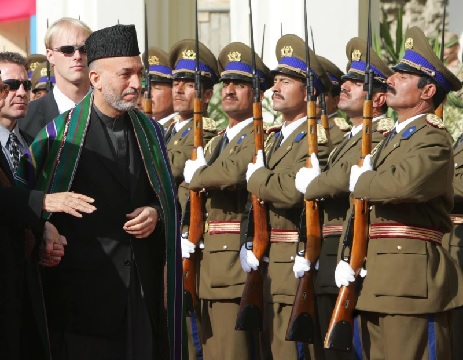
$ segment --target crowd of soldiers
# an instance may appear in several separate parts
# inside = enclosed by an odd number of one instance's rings
[[[184,310],[188,359],[460,359],[463,355],[461,340],[463,295],[462,253],[463,195],[462,170],[463,136],[454,144],[445,127],[445,121],[434,114],[449,92],[461,90],[461,82],[434,53],[421,29],[412,26],[405,35],[405,54],[392,69],[360,38],[355,37],[346,44],[346,71],[309,49],[301,38],[292,34],[283,35],[276,44],[277,67],[270,70],[250,47],[240,42],[233,42],[224,47],[217,58],[202,42],[182,40],[173,45],[168,53],[156,47],[149,48],[147,56],[152,112],[151,116],[162,133],[181,216],[181,254],[184,259],[196,256],[196,296],[192,308]],[[65,19],[46,34],[47,58],[30,56],[26,65],[33,83],[28,85],[35,99],[18,120],[20,131],[32,139],[56,117],[87,98],[91,92],[84,43],[92,31],[80,21]],[[56,283],[66,284],[66,272],[58,273],[69,249],[74,261],[88,261],[84,250],[76,255],[76,248],[53,245],[55,251],[41,251],[40,263],[45,269],[44,284],[46,305],[51,304],[48,322],[53,331],[61,325],[68,332],[81,333],[76,322],[66,322],[57,310],[60,306],[77,318],[87,311],[98,312],[108,304],[97,303],[95,309],[89,310],[91,303],[80,307],[72,302],[63,305]],[[314,287],[317,302],[314,344],[285,340],[299,279],[312,269],[317,269]],[[324,349],[323,344],[340,288],[356,282],[358,292],[351,352],[344,352]],[[366,260],[360,272],[355,271],[343,255],[343,244],[352,223],[352,202],[353,198],[369,200],[369,239]],[[252,271],[262,271],[264,300],[262,329],[239,331],[235,327],[247,274]],[[258,77],[261,100],[265,90],[271,89],[273,109],[282,114],[282,125],[266,129],[264,151],[256,151],[253,112],[253,75]],[[320,209],[321,253],[315,264],[308,261],[301,249],[301,231],[305,231],[304,200],[315,201]],[[308,154],[307,51],[317,100],[316,115],[328,114],[328,128],[317,124],[317,153]],[[261,261],[254,254],[251,194],[264,204],[268,217],[269,244]],[[367,68],[372,70],[372,151],[357,165],[361,152]],[[203,200],[203,236],[198,245],[189,240],[190,191],[200,192]],[[216,84],[221,86],[222,109],[228,117],[228,126],[219,132],[214,120],[205,116]],[[201,81],[202,146],[194,146],[196,81],[197,55]],[[10,146],[1,142],[14,173],[17,165]],[[62,63],[76,58],[80,70],[71,74]],[[141,110],[143,97],[141,82],[135,87]],[[118,155],[116,119],[112,141]],[[389,108],[397,113],[397,122],[387,116]],[[96,209],[81,205],[80,212],[92,212]],[[54,349],[57,358],[73,359]],[[72,280],[77,284],[79,280],[75,264]],[[338,109],[348,116],[348,120],[338,115]],[[10,92],[22,88],[11,85]],[[66,56],[61,59],[53,50]]]

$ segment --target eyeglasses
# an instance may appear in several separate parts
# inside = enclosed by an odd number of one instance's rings
[[[77,49],[80,53],[85,54],[86,54],[86,50],[85,45],[64,45],[56,48],[52,48],[53,51],[57,51],[60,52],[65,55],[73,55]]]
[[[0,100],[6,98],[9,92],[9,86],[6,84],[2,83],[1,85],[0,83]]]
[[[23,81],[15,79],[6,79],[2,82],[8,86],[9,90],[18,90],[21,85],[23,85],[24,89],[24,90],[28,91],[32,88],[30,80],[23,80]]]

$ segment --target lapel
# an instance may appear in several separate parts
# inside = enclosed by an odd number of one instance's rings
[[[290,152],[296,142],[297,143],[303,140],[307,133],[307,123],[305,120],[301,125],[294,130],[283,142],[270,156],[269,160],[268,169],[272,169]]]
[[[5,156],[2,150],[0,148],[0,171],[3,171],[4,173],[10,181],[12,183],[14,183],[14,179],[13,174],[10,169],[8,161]]]
[[[413,121],[409,124],[401,131],[392,138],[386,145],[382,145],[376,154],[376,158],[373,160],[374,168],[379,167],[385,160],[389,156],[402,146],[404,146],[409,139],[418,131],[426,126],[425,117],[427,116],[425,115]],[[388,141],[386,137],[384,141]]]
[[[53,94],[53,90],[44,97],[43,105],[44,103],[43,112],[44,113],[46,120],[47,118],[49,122],[50,121],[59,115],[59,110]]]
[[[180,130],[171,137],[168,143],[168,150],[173,148],[173,146],[184,142],[187,137],[189,133],[193,131],[192,126],[193,128],[193,119],[191,119],[187,121],[187,122]],[[173,129],[173,125],[176,123],[173,123],[172,127]],[[167,139],[167,135],[166,133],[166,137]]]
[[[106,169],[122,186],[127,187],[120,175],[119,169],[116,162],[116,155],[114,150],[110,144],[110,140],[104,130],[102,121],[95,114],[91,114],[89,127],[85,141],[84,148],[94,155],[98,160]]]
[[[336,163],[353,147],[357,146],[358,142],[361,140],[362,132],[359,132],[353,137],[349,139],[345,138],[341,144],[335,149],[334,149],[329,161],[326,166],[327,169],[335,163]]]
[[[241,146],[248,136],[253,136],[253,129],[254,127],[252,121],[251,123],[244,127],[227,145],[219,156],[218,158],[223,157],[227,158],[227,157],[235,152],[237,148]]]

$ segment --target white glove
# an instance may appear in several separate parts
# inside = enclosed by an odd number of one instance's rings
[[[203,166],[207,166],[207,163],[204,156],[204,151],[202,146],[196,148],[197,157],[196,160],[188,160],[186,161],[183,175],[186,183],[190,183],[192,179],[194,174],[199,168]]]
[[[371,159],[371,155],[369,154],[367,155],[366,155],[363,161],[363,165],[360,167],[357,165],[352,166],[350,176],[349,189],[352,193],[353,192],[355,188],[355,186],[360,176],[364,173],[372,170]]]
[[[259,265],[259,261],[258,260],[252,251],[253,250],[248,250],[248,246],[249,247],[251,243],[246,243],[248,244],[243,244],[243,245],[240,250],[240,260],[242,268],[245,272],[249,272],[252,270],[257,270],[257,269]]]
[[[354,282],[355,280],[355,273],[350,264],[345,261],[341,260],[338,264],[335,270],[335,280],[337,287],[345,286],[349,286],[349,282]]]
[[[293,265],[293,271],[296,278],[300,278],[304,276],[304,273],[310,270],[311,263],[303,256],[298,255],[295,257],[295,261]],[[315,269],[318,270],[319,266],[319,262],[318,259],[315,265]]]
[[[193,254],[195,251],[196,245],[191,242],[188,239],[186,234],[183,234],[181,238],[181,243],[182,257],[185,258],[190,258],[190,254]]]
[[[263,152],[262,150],[258,150],[256,157],[255,163],[250,163],[248,164],[248,168],[246,174],[246,180],[249,181],[249,179],[256,170],[262,167],[264,167],[264,163]]]
[[[312,168],[303,167],[296,173],[295,182],[295,186],[297,190],[304,194],[305,194],[306,190],[308,186],[321,172],[321,170],[319,166],[319,162],[316,154],[312,153],[310,157]]]

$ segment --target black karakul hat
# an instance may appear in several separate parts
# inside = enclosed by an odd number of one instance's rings
[[[127,57],[138,56],[140,53],[138,46],[137,34],[136,32],[135,25],[117,25],[101,29],[92,33],[87,39],[85,43],[88,65],[95,60],[113,57]]]

